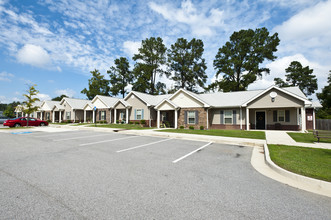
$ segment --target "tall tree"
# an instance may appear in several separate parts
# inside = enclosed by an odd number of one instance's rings
[[[60,96],[58,96],[52,99],[52,101],[60,101],[64,98],[68,98],[68,96],[63,94]]]
[[[152,37],[146,39],[142,41],[142,46],[138,49],[139,53],[133,56],[133,60],[137,61],[137,60],[141,61],[136,63],[133,71],[136,79],[136,81],[133,85],[133,90],[142,92],[146,92],[150,94],[157,94],[160,92],[156,88],[156,80],[158,76],[162,76],[166,72],[160,67],[166,63],[166,48],[164,44],[163,45],[163,40],[159,37],[156,38]],[[160,83],[158,87],[160,88]]]
[[[126,92],[125,88],[128,84],[132,83],[134,77],[132,71],[129,70],[130,68],[129,62],[128,62],[127,58],[123,57],[118,58],[120,59],[115,59],[115,66],[110,67],[110,70],[107,71],[110,77],[110,82],[111,86],[110,88],[110,92],[115,96],[122,93],[122,95],[123,99],[125,95],[127,91]]]
[[[222,74],[222,78],[211,84],[208,89],[215,89],[226,92],[231,91],[238,91],[247,90],[248,85],[257,80],[257,77],[262,77],[262,73],[269,74],[270,70],[267,68],[262,68],[258,66],[266,60],[273,60],[277,58],[274,54],[277,50],[280,41],[277,33],[270,36],[268,30],[265,28],[259,28],[255,30],[250,29],[246,30],[241,30],[232,34],[229,40],[224,46],[220,48],[216,56],[213,64],[216,71],[216,75],[217,79]]]
[[[275,84],[281,87],[297,86],[304,92],[306,96],[313,94],[318,87],[317,83],[317,79],[315,75],[313,75],[313,69],[309,69],[309,66],[303,67],[301,63],[297,61],[292,61],[287,69],[285,69],[286,73],[286,82],[284,81],[280,78],[274,78]]]
[[[329,72],[328,80],[328,84],[323,88],[321,93],[316,93],[317,97],[320,101],[323,107],[323,108],[318,111],[318,116],[321,118],[330,118],[331,120],[331,69]]]
[[[105,79],[103,74],[102,76],[98,69],[93,70],[95,71],[90,71],[90,72],[92,75],[91,79],[88,80],[88,89],[85,88],[80,92],[87,95],[88,99],[93,99],[96,95],[100,95],[109,96],[110,87],[109,86],[109,80]]]
[[[35,85],[30,85],[28,89],[26,94],[23,94],[26,100],[24,101],[23,102],[23,109],[22,109],[25,114],[29,115],[38,110],[38,108],[40,107],[32,105],[37,101],[40,101],[40,99],[36,97],[39,92],[35,87],[37,86]],[[29,125],[29,119],[28,117],[27,124],[27,128]]]
[[[15,111],[14,107],[10,104],[8,104],[6,109],[4,110],[3,115],[7,116],[5,117],[14,118],[15,116],[15,112],[13,111]]]
[[[205,71],[207,67],[205,61],[202,56],[204,49],[202,40],[193,38],[189,43],[186,39],[182,38],[178,38],[175,44],[171,45],[171,49],[168,52],[168,68],[170,72],[174,74],[171,79],[175,81],[175,89],[182,88],[186,89],[190,91],[198,91],[195,89],[199,86],[203,88],[207,78]]]

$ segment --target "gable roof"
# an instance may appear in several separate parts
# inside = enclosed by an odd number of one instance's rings
[[[45,111],[49,110],[53,110],[53,109],[55,105],[60,103],[60,101],[54,101],[47,100],[43,101],[41,105],[40,104],[41,110],[47,110]],[[47,105],[47,107],[44,106]]]
[[[127,102],[122,99],[118,99],[114,104],[112,107],[113,109],[118,103],[122,103],[125,107],[131,107],[131,105]]]
[[[172,95],[171,94],[159,95],[152,95],[135,91],[131,91],[124,99],[125,102],[130,96],[130,95],[134,94],[136,96],[148,106],[155,106],[161,101],[166,98],[168,98]]]
[[[164,99],[155,106],[156,110],[157,109],[165,102],[166,102],[173,106],[175,110],[176,109],[179,108],[176,104],[171,101],[171,100],[167,98],[165,99]]]
[[[91,101],[89,100],[80,99],[68,98],[63,98],[60,103],[62,106],[65,101],[69,104],[72,109],[74,109],[83,110],[86,103],[91,103]]]
[[[98,95],[94,97],[91,102],[93,103],[96,99],[98,99],[109,108],[113,108],[114,104],[120,99],[118,98],[107,96]]]
[[[205,100],[204,101],[200,95],[202,94],[197,94],[190,91],[188,91],[184,89],[180,88],[180,89],[170,96],[169,99],[170,100],[174,97],[179,93],[182,92],[190,96],[204,105],[204,107],[210,107],[210,106],[209,102],[208,104]]]

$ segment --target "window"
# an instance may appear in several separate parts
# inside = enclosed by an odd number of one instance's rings
[[[106,120],[106,111],[102,111],[100,112],[101,114],[100,120]]]
[[[195,124],[196,120],[195,115],[196,117],[196,115],[195,111],[188,111],[187,114],[188,120],[188,124]]]
[[[66,112],[66,120],[70,120],[72,118],[70,116],[72,115],[70,113],[72,112]]]
[[[48,111],[46,114],[46,120],[50,120],[50,113]]]
[[[284,122],[285,120],[285,111],[283,110],[278,110],[278,121],[280,122]]]
[[[233,124],[233,111],[231,110],[225,110],[224,113],[224,120],[225,124]]]
[[[141,120],[143,118],[142,115],[142,109],[136,109],[136,118],[137,120]]]

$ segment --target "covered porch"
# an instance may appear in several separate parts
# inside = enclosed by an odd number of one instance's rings
[[[64,109],[61,105],[57,104],[55,104],[52,110],[52,123],[59,122],[57,123],[61,123],[63,121]]]
[[[163,127],[168,127],[177,129],[178,127],[178,113],[179,107],[168,99],[164,99],[163,101],[156,106],[155,107],[156,111],[157,109],[157,128]]]

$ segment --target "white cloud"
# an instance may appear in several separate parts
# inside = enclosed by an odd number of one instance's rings
[[[41,100],[39,101],[51,100],[51,97],[49,95],[41,93],[39,93],[35,96],[37,97]]]
[[[65,95],[69,97],[75,97],[73,96],[77,93],[75,91],[69,88],[65,89],[56,90],[55,93],[57,96]]]
[[[17,56],[17,60],[21,63],[27,64],[38,67],[48,67],[49,64],[50,66],[51,61],[48,53],[45,49],[40,46],[31,44],[26,44],[18,51]]]
[[[126,40],[123,44],[123,50],[130,58],[134,56],[133,55],[138,53],[138,50],[141,46],[141,42],[127,41]]]
[[[13,74],[5,72],[1,72],[0,75],[0,81],[5,81],[10,82],[11,80],[12,77],[13,79],[14,75]]]
[[[213,8],[209,10],[207,15],[201,10],[196,8],[196,6],[192,4],[191,0],[186,0],[181,3],[181,8],[179,9],[173,7],[169,5],[162,5],[152,2],[149,3],[149,7],[156,12],[162,15],[166,19],[170,21],[175,22],[181,23],[189,25],[192,30],[193,34],[199,36],[209,36],[214,35],[214,27],[222,27],[224,24],[224,11],[217,9]]]

